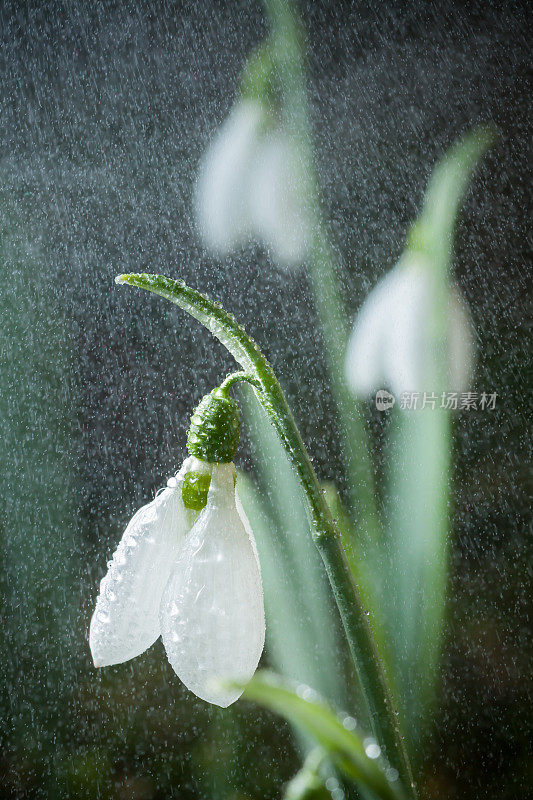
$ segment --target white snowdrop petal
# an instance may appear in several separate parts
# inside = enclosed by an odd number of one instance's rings
[[[195,197],[196,215],[201,234],[207,247],[216,253],[224,255],[251,238],[251,228],[249,202],[249,185],[251,169],[255,159],[260,135],[265,123],[265,112],[259,101],[245,100],[235,105],[229,116],[220,128],[204,155],[200,165]]]
[[[265,626],[262,584],[256,553],[235,505],[234,469],[232,464],[214,465],[207,505],[186,539],[163,594],[160,615],[162,639],[171,665],[184,684],[199,697],[222,707],[227,707],[240,696],[241,691],[229,691],[219,685],[218,681],[233,680],[244,683],[252,677],[264,646]]]
[[[273,252],[274,257],[282,266],[291,267],[298,265],[305,257],[311,244],[312,230],[303,167],[297,149],[280,129],[264,136],[258,152],[250,185],[250,210],[254,232]]]
[[[181,484],[172,479],[177,484],[159,493],[153,501],[140,509],[130,521],[109,565],[108,572],[101,582],[100,591],[90,626],[90,646],[95,666],[99,667],[124,662],[138,655],[151,646],[160,634],[159,619],[159,607],[162,593],[168,579],[171,569],[188,529],[180,490]]]

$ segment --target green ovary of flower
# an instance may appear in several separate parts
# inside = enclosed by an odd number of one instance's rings
[[[211,477],[210,473],[204,473],[196,471],[186,473],[182,487],[182,497],[185,508],[196,511],[200,511],[206,506]]]

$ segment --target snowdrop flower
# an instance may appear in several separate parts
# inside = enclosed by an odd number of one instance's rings
[[[254,238],[264,244],[283,267],[295,266],[305,258],[311,242],[311,225],[303,169],[296,145],[268,107],[259,100],[248,98],[239,100],[221,127],[201,160],[195,198],[195,207],[199,228],[206,247],[219,256],[224,256]]]
[[[235,470],[233,464],[214,464],[207,505],[186,539],[163,593],[160,609],[162,639],[171,665],[187,687],[204,700],[225,707],[235,701],[243,691],[222,688],[214,679],[232,679],[245,684],[254,674],[264,645],[265,625],[261,579],[255,546],[238,511],[235,499]]]
[[[253,533],[235,493],[235,470],[232,460],[238,442],[239,424],[236,403],[218,389],[204,398],[193,415],[188,437],[188,448],[192,455],[152,502],[140,509],[131,520],[101,582],[100,591],[90,626],[90,646],[95,666],[104,666],[129,660],[147,649],[161,634],[169,661],[178,676],[198,697],[223,707],[228,706],[240,696],[242,689],[230,690],[223,681],[247,682],[255,671],[264,646],[265,630],[263,594],[259,562]]]
[[[383,278],[370,293],[356,317],[347,349],[345,365],[347,382],[357,396],[367,396],[381,388],[388,387],[399,398],[402,393],[432,391],[435,387],[426,385],[425,378],[431,365],[432,349],[430,324],[432,281],[431,266],[422,254],[407,252],[392,271]],[[448,391],[466,391],[472,374],[474,350],[472,328],[468,312],[456,288],[452,285],[449,293],[447,313],[447,341],[448,369],[444,388]]]

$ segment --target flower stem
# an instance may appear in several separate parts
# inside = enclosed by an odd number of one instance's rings
[[[185,310],[199,321],[218,338],[241,365],[247,374],[255,379],[254,392],[278,433],[290,461],[297,473],[303,487],[312,526],[314,540],[323,560],[344,627],[370,716],[374,733],[389,761],[398,771],[410,798],[416,797],[410,766],[382,664],[376,648],[369,622],[342,546],[339,533],[285,397],[271,366],[256,344],[230,314],[217,303],[178,280],[156,275],[130,274],[118,276],[116,283],[133,285],[148,290],[173,302]]]
[[[298,474],[304,489],[312,525],[313,538],[323,560],[344,627],[370,716],[374,734],[384,748],[387,757],[397,768],[406,788],[414,798],[415,790],[408,757],[400,731],[397,716],[382,664],[373,637],[368,618],[343,549],[340,536],[298,430],[279,384],[275,378],[266,393],[267,400],[263,404],[284,444],[290,460]]]
[[[238,382],[242,381],[250,383],[255,388],[259,390],[262,388],[256,378],[244,371],[237,371],[227,376],[217,390],[227,396],[229,388]]]

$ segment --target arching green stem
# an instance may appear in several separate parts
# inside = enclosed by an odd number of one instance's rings
[[[258,380],[251,375],[243,371],[240,371],[229,374],[219,387],[218,391],[227,396],[229,388],[237,383],[242,381],[250,383],[256,390],[261,390],[261,386]]]
[[[150,274],[120,275],[115,282],[139,287],[159,295],[180,306],[199,321],[218,338],[241,365],[246,375],[252,377],[255,394],[278,433],[290,460],[299,477],[305,493],[315,543],[322,557],[341,617],[369,711],[375,735],[382,746],[390,763],[396,767],[410,798],[416,796],[409,763],[387,681],[374,641],[368,619],[343,550],[339,534],[289,407],[271,366],[256,344],[230,314],[217,303],[188,286],[183,281]]]

